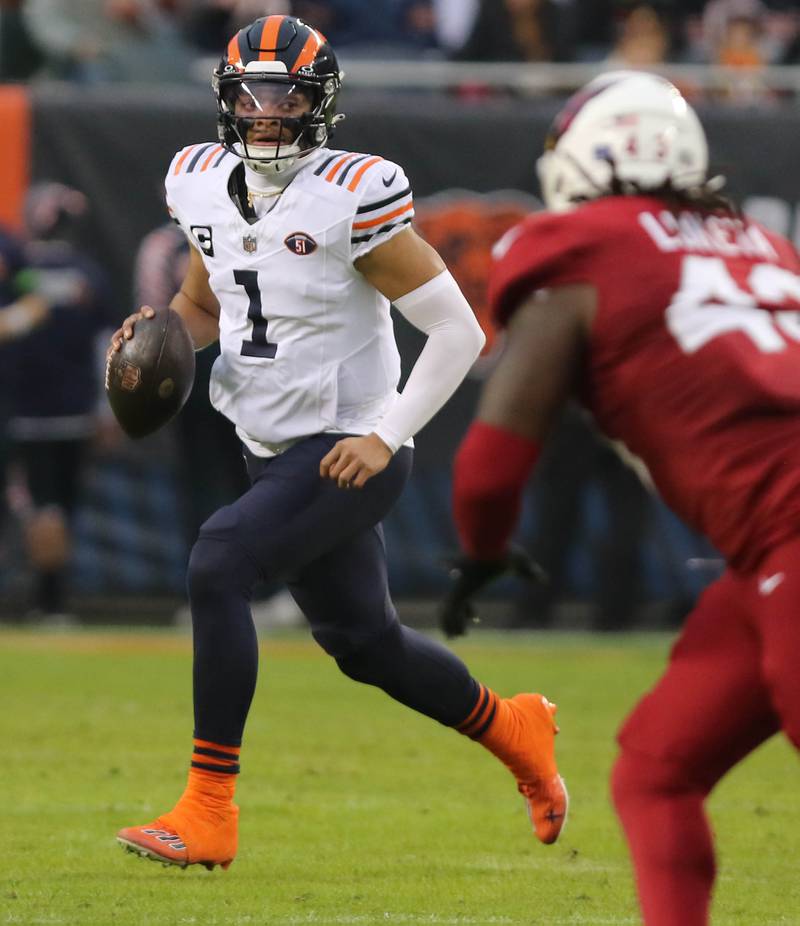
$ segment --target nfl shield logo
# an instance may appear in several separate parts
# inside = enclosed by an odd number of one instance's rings
[[[248,253],[252,253],[256,251],[257,247],[257,240],[253,235],[248,235],[243,237],[242,242],[244,251]]]
[[[122,389],[129,392],[133,392],[138,388],[142,381],[142,377],[140,368],[126,361],[121,364],[120,385]]]

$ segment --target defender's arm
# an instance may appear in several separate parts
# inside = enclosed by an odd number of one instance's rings
[[[524,487],[539,454],[540,442],[546,437],[558,409],[574,390],[596,300],[593,288],[580,284],[532,294],[516,311],[508,327],[506,350],[484,390],[476,417],[457,453],[454,468],[454,517],[464,555],[454,562],[451,574],[454,582],[440,609],[439,622],[448,637],[463,634],[474,611],[470,600],[484,586],[507,571],[528,578],[540,578],[540,571],[525,553],[508,545],[518,519]]]
[[[463,548],[473,559],[496,560],[504,555],[519,515],[523,490],[557,412],[574,390],[596,302],[595,290],[587,285],[572,285],[534,293],[517,309],[508,327],[505,351],[481,396],[476,419],[469,429],[457,453],[454,470],[454,516]]]

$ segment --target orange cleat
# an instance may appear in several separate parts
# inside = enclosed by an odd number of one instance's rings
[[[151,860],[184,868],[193,864],[199,864],[211,871],[218,863],[224,870],[229,867],[236,855],[238,838],[238,807],[230,802],[224,810],[216,809],[210,810],[182,799],[173,811],[158,818],[150,824],[125,828],[118,832],[117,841],[128,851]]]
[[[554,738],[559,731],[554,719],[558,707],[539,694],[519,694],[504,702],[515,716],[519,733],[517,740],[518,748],[511,761],[505,760],[517,779],[518,789],[525,798],[529,817],[537,838],[544,844],[552,844],[557,840],[565,825],[568,811],[568,793],[564,782],[558,771],[555,758]]]

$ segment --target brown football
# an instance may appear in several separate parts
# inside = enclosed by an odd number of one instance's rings
[[[136,321],[132,339],[123,339],[121,350],[112,352],[106,366],[105,389],[110,405],[123,430],[132,438],[140,438],[152,433],[164,425],[179,412],[191,392],[195,371],[194,345],[183,319],[172,309],[160,308],[152,319],[143,318]]]

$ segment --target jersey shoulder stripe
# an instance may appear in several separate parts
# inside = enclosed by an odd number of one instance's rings
[[[350,172],[365,161],[371,156],[362,154],[357,156],[348,162],[336,182],[337,184],[342,187],[350,174],[350,182],[352,182],[353,176]]]
[[[318,176],[322,174],[329,165],[338,158],[342,157],[342,152],[337,152],[332,154],[328,157],[314,170],[314,174]]]
[[[325,160],[315,169],[314,173],[330,183],[347,188],[351,192],[355,192],[360,185],[365,174],[373,165],[382,161],[382,157],[356,152],[337,152]]]
[[[335,183],[337,176],[344,166],[351,160],[358,155],[355,153],[340,153],[333,158],[327,161],[319,168],[314,172],[318,175],[322,176],[323,179],[331,183]]]
[[[377,210],[386,207],[411,194],[411,189],[410,184],[407,184],[404,189],[380,201],[363,205],[357,208],[356,213],[359,215],[376,211]]]
[[[356,190],[360,184],[365,173],[375,164],[384,160],[376,156],[377,157],[368,158],[358,169],[347,187],[351,192]]]
[[[388,239],[411,223],[414,213],[414,206],[411,185],[402,168],[394,162],[381,159],[380,167],[368,172],[357,192],[361,201],[355,211],[351,228],[351,244],[358,255],[366,253],[373,247]],[[364,166],[369,165],[369,160],[364,162]]]
[[[410,224],[412,220],[412,216],[408,216],[397,221],[391,222],[381,227],[369,230],[369,232],[351,237],[351,244],[359,244],[369,241],[373,238],[397,228]]]
[[[170,176],[185,175],[196,171],[201,172],[218,167],[229,152],[223,148],[221,144],[212,142],[189,145],[176,154],[169,171]]]
[[[355,244],[367,241],[390,230],[395,227],[410,224],[414,214],[413,198],[410,184],[403,178],[404,186],[397,192],[373,202],[364,204],[357,209],[352,228],[351,244]]]
[[[374,217],[365,218],[360,221],[353,223],[353,230],[359,230],[368,229],[380,225],[387,224],[391,220],[404,215],[413,209],[413,200]]]

